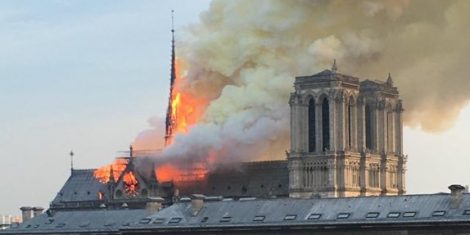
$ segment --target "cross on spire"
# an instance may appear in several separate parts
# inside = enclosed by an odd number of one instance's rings
[[[70,155],[70,159],[71,173],[73,173],[73,167],[74,169],[73,164],[73,160],[74,152],[71,150],[69,154]]]
[[[332,72],[336,72],[338,69],[336,64],[336,60],[335,58],[332,66],[331,69]]]

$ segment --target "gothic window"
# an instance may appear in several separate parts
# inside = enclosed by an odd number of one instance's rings
[[[378,166],[374,164],[375,165],[371,165],[369,171],[369,186],[371,187],[378,188],[380,187],[379,178],[379,170]]]
[[[354,98],[350,97],[349,101],[346,106],[346,110],[347,114],[346,117],[347,118],[346,122],[347,128],[346,126],[347,136],[347,143],[348,147],[352,148],[352,120],[353,122],[352,113],[352,105],[353,99]]]
[[[352,170],[352,186],[357,187],[359,186],[360,182],[359,173],[359,169],[357,167],[353,167]]]
[[[372,111],[369,105],[367,104],[366,103],[365,110],[365,120],[366,136],[366,147],[367,149],[371,149],[373,148],[372,135]]]
[[[392,116],[393,114],[391,110],[391,108],[390,107],[387,111],[386,121],[387,135],[387,147],[389,152],[392,152],[393,150],[393,126],[392,122],[393,120]]]
[[[326,97],[323,99],[322,106],[322,135],[323,133],[322,140],[323,144],[322,149],[323,151],[331,149],[330,148],[330,129],[329,110],[329,105],[328,100]]]
[[[313,98],[312,97],[309,101],[308,114],[308,141],[309,147],[308,145],[309,152],[314,152],[316,148],[315,129],[315,102]]]

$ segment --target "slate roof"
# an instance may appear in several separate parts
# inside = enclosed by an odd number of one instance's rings
[[[461,224],[470,225],[470,194],[464,193],[460,205],[457,209],[451,209],[451,194],[436,194],[392,196],[382,196],[339,198],[297,199],[291,198],[265,199],[257,199],[249,198],[236,200],[208,197],[199,213],[193,217],[190,200],[185,199],[151,215],[146,210],[140,209],[133,210],[129,209],[110,210],[106,209],[63,211],[59,210],[53,215],[42,214],[22,224],[18,227],[0,232],[0,234],[37,233],[118,233],[150,231],[161,232],[195,231],[209,229],[218,229],[283,228],[300,228],[307,227],[314,230],[332,226],[336,228],[355,226],[375,226],[379,227],[396,226],[439,226],[449,224]]]
[[[71,175],[66,182],[62,188],[58,193],[54,199],[51,204],[56,205],[68,202],[89,201],[94,201],[98,200],[98,191],[107,192],[106,185],[99,182],[94,176],[94,169],[81,169],[79,170],[73,170]]]
[[[129,210],[125,209],[116,210],[100,209],[96,210],[66,211],[57,211],[53,216],[49,216],[45,213],[35,217],[30,220],[20,224],[18,227],[13,227],[0,233],[1,234],[17,234],[21,233],[32,234],[45,234],[58,233],[62,234],[67,233],[104,233],[109,234],[118,233],[119,229],[128,226],[135,225],[141,218],[145,218],[149,213],[144,209]]]
[[[183,185],[176,185],[180,192],[180,195],[190,195],[196,193],[208,195],[218,195],[226,197],[257,197],[268,198],[276,196],[281,196],[288,197],[288,192],[289,178],[287,165],[287,161],[283,160],[277,161],[246,162],[236,166],[226,167],[220,167],[214,171],[209,173],[208,177],[206,182],[202,182],[197,184],[189,182],[189,184]]]
[[[212,201],[204,202],[203,209],[195,216],[191,215],[191,202],[177,203],[149,217],[148,224],[139,224],[132,228],[122,228],[127,230],[139,231],[139,229],[158,231],[173,231],[181,229],[218,228],[254,227],[289,226],[320,226],[336,225],[334,226],[361,224],[381,225],[389,224],[446,223],[465,222],[470,223],[470,194],[464,194],[459,209],[450,209],[451,194],[429,194],[427,195],[380,196],[343,198],[299,199],[288,198],[278,199],[227,201]]]

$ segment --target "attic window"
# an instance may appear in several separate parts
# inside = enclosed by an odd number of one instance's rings
[[[121,225],[123,226],[127,226],[125,227],[130,226],[130,223],[128,222],[126,222]]]
[[[337,219],[345,219],[349,218],[350,214],[351,213],[340,213],[337,215]]]
[[[156,218],[153,223],[156,224],[161,224],[166,220],[163,218]]]
[[[38,224],[34,225],[34,228],[39,228],[39,226],[41,225]]]
[[[228,216],[224,216],[224,218],[223,216],[221,220],[220,218],[220,222],[230,222],[232,218],[233,217]]]
[[[400,212],[390,212],[387,216],[387,218],[398,218],[400,216]]]
[[[79,225],[79,227],[88,227],[90,224],[90,222],[86,221],[88,222],[84,222]]]
[[[183,219],[180,217],[174,217],[170,219],[168,223],[170,224],[174,224],[178,223]]]
[[[446,211],[434,211],[432,214],[433,217],[440,216],[444,216],[446,213]]]
[[[115,223],[111,221],[107,222],[103,225],[107,227],[108,227],[116,225],[115,224]]]
[[[260,222],[265,220],[265,216],[255,216],[253,220],[253,221]]]
[[[209,218],[207,217],[203,217],[203,220],[202,218],[201,223],[203,223],[207,222]]]
[[[60,228],[65,227],[66,224],[64,223],[60,223],[55,227]]]
[[[470,215],[470,210],[465,210],[463,213],[463,215]]]
[[[404,212],[403,215],[403,217],[415,217],[416,213],[417,212]]]
[[[284,218],[284,220],[295,220],[297,216],[298,215],[286,215]]]
[[[54,220],[53,218],[49,218],[45,223],[46,224],[51,224],[55,221]]]
[[[369,212],[368,214],[367,212],[366,218],[377,218],[378,217],[380,213],[378,212]]]
[[[321,214],[310,214],[307,219],[310,220],[316,220],[321,218]]]
[[[139,223],[142,224],[149,224],[151,220],[151,218],[144,218],[140,220]]]
[[[30,224],[25,227],[28,228],[29,228],[33,225]]]

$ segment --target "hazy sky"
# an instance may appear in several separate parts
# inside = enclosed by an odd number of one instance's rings
[[[45,1],[13,1],[0,1],[0,147],[3,151],[0,175],[3,185],[0,196],[0,214],[19,214],[19,207],[25,205],[46,207],[66,180],[70,173],[69,153],[72,148],[75,153],[75,168],[93,168],[109,163],[121,151],[126,150],[138,133],[149,128],[148,119],[153,116],[164,116],[168,96],[170,45],[170,10],[175,9],[177,34],[193,23],[197,23],[199,13],[208,7],[209,1],[72,1],[53,0]],[[416,129],[404,129],[405,151],[409,156],[407,179],[408,193],[427,193],[443,191],[452,183],[468,184],[470,177],[467,147],[470,133],[470,109],[467,105],[454,127],[445,132],[429,134]]]

